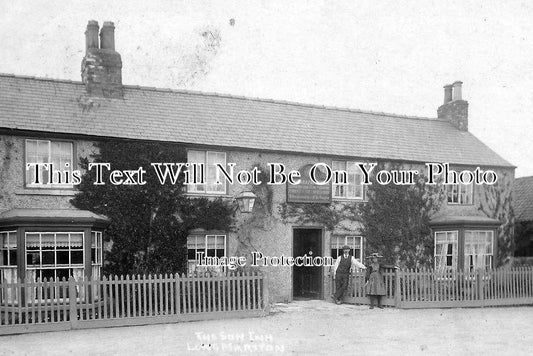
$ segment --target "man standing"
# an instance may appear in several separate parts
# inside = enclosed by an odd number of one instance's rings
[[[334,268],[334,275],[336,290],[335,294],[332,296],[336,304],[340,304],[343,296],[348,286],[350,273],[355,267],[366,269],[365,265],[356,260],[355,257],[350,255],[351,248],[346,245],[342,247],[343,254],[337,258]]]

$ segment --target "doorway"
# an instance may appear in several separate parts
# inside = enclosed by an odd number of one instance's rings
[[[293,278],[293,299],[322,299],[323,279],[323,266],[292,266]],[[304,256],[306,255],[312,258],[318,256],[322,256],[322,229],[314,228],[293,228],[293,257]]]

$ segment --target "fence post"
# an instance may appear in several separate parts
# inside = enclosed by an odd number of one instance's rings
[[[263,295],[264,311],[266,315],[268,315],[270,311],[269,289],[269,283],[268,274],[264,273],[266,274],[263,274],[263,292],[262,290]]]
[[[181,313],[180,297],[181,295],[180,286],[181,280],[180,282],[180,277],[178,273],[175,273],[174,277],[175,283],[175,291],[176,315],[180,315]]]
[[[76,287],[74,278],[71,275],[68,280],[69,294],[68,302],[69,304],[69,317],[71,329],[75,329],[78,325],[79,321],[78,322],[77,307],[77,298]]]
[[[483,308],[485,305],[484,286],[485,288],[485,275],[486,273],[484,271],[478,270],[478,296],[480,300],[481,302]]]
[[[397,267],[395,270],[395,283],[394,294],[395,306],[396,308],[400,308],[401,303],[400,286],[400,271]]]

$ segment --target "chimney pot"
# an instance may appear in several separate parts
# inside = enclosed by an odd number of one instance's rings
[[[451,101],[452,101],[452,89],[453,85],[451,84],[449,84],[444,86],[444,104],[446,104]]]
[[[456,128],[463,131],[468,131],[468,102],[462,99],[462,82],[457,81],[452,84],[446,85],[444,87],[445,91],[444,100],[444,104],[439,107],[437,111],[438,117],[440,119],[449,121]]]
[[[99,44],[98,37],[99,27],[98,22],[94,20],[90,20],[89,22],[88,20],[87,28],[85,33],[86,37],[86,51],[91,48],[99,48]]]
[[[114,23],[112,22],[106,21],[105,23],[104,21],[102,28],[100,32],[100,48],[103,49],[115,50],[114,29],[115,31]]]
[[[89,21],[86,34],[87,46],[87,50],[81,66],[81,72],[82,80],[86,87],[87,94],[93,96],[119,99],[123,99],[122,74],[122,63],[120,54],[115,51],[114,34],[114,24],[111,22],[104,22],[100,31],[100,41],[98,41],[98,23],[95,21]],[[100,48],[97,44],[100,43]]]
[[[453,83],[453,100],[462,100],[462,84],[464,84],[460,81],[457,81]]]

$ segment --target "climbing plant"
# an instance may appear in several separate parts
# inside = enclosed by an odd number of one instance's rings
[[[182,173],[175,184],[167,182],[161,185],[150,163],[163,162],[186,162],[187,156],[184,148],[178,145],[137,141],[109,140],[96,143],[97,153],[90,157],[80,158],[80,165],[84,172],[78,194],[71,200],[74,206],[110,217],[111,222],[105,233],[108,248],[105,254],[104,272],[111,274],[173,273],[185,271],[187,256],[187,235],[190,230],[195,228],[214,229],[228,231],[233,227],[233,210],[229,203],[221,199],[192,198],[184,193]],[[88,170],[89,162],[100,163],[110,163],[110,170],[136,170],[141,166],[146,172],[143,177],[146,184],[116,185],[104,180],[104,184],[95,185],[96,176],[95,169]]]
[[[429,224],[431,215],[438,210],[445,198],[445,193],[441,185],[431,185],[425,184],[426,178],[421,174],[413,185],[401,185],[393,184],[383,185],[375,183],[368,187],[368,201],[361,209],[362,232],[366,239],[368,253],[377,252],[383,255],[387,260],[408,268],[425,266],[430,268],[432,259],[434,245]],[[398,166],[379,164],[374,171],[385,169],[389,170],[402,168]]]

